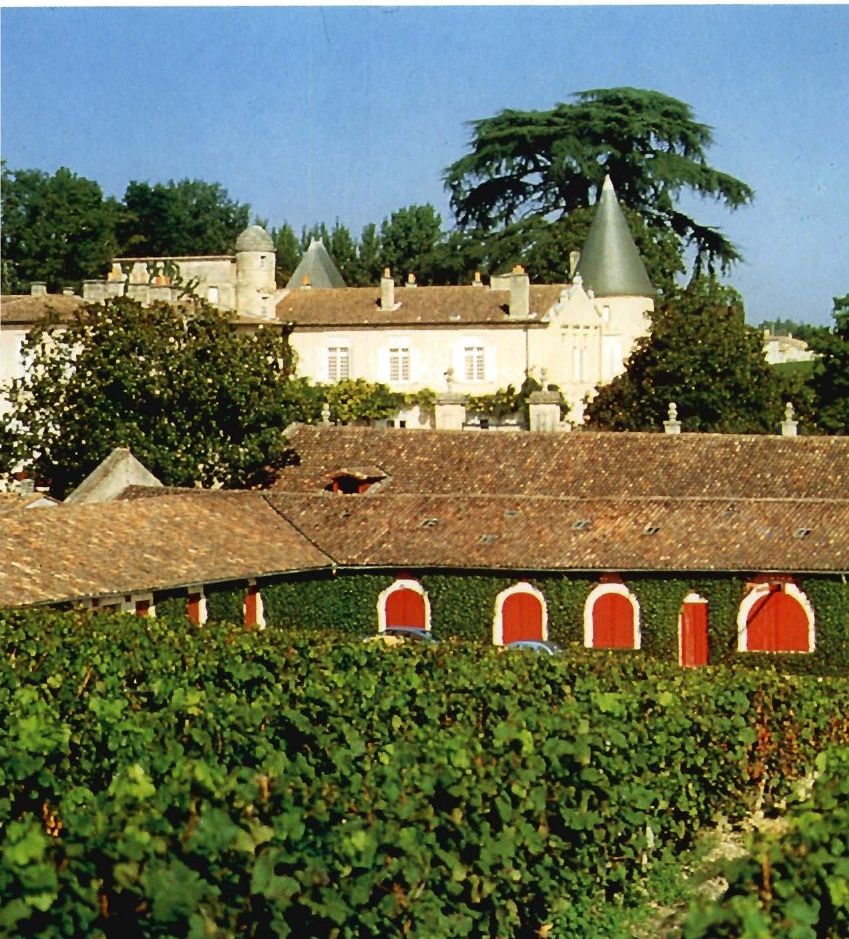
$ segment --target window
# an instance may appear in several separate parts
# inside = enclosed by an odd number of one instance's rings
[[[333,346],[327,348],[327,376],[329,381],[337,381],[349,378],[349,348],[346,346]]]
[[[404,382],[409,381],[410,373],[409,348],[401,346],[390,347],[389,354],[389,378],[390,382]]]
[[[210,304],[217,305],[219,301],[219,288],[216,286],[212,286],[208,288],[208,300]]]
[[[485,370],[484,347],[476,345],[467,345],[464,349],[464,376],[466,381],[483,381],[485,378]]]

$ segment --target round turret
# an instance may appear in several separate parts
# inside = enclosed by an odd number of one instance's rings
[[[236,241],[237,310],[241,315],[274,317],[275,271],[275,246],[270,236],[261,226],[253,225],[241,232]]]
[[[255,251],[266,252],[275,250],[274,244],[269,234],[260,225],[251,225],[242,231],[236,240],[235,249],[236,253],[247,251]]]

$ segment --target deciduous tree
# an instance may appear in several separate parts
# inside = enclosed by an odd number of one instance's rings
[[[105,199],[98,183],[75,174],[63,166],[51,176],[39,170],[11,170],[4,166],[2,172],[2,216],[3,292],[28,294],[32,281],[44,281],[51,293],[69,285],[79,291],[82,279],[101,276],[116,247],[115,234],[118,205],[114,199]]]
[[[701,278],[684,288],[674,288],[652,315],[652,335],[639,340],[622,374],[600,388],[585,409],[586,424],[593,429],[662,431],[670,402],[675,402],[685,431],[748,433],[777,433],[788,391],[783,381],[766,362],[762,348],[762,332],[745,324],[742,300],[734,289],[717,284],[712,278]]]
[[[701,223],[681,211],[676,202],[683,191],[718,200],[733,209],[750,202],[754,193],[747,184],[708,165],[706,151],[712,142],[712,128],[695,120],[690,106],[678,100],[655,91],[624,87],[578,92],[571,103],[561,103],[549,111],[505,110],[490,118],[473,121],[472,150],[447,168],[444,178],[459,225],[491,231],[532,216],[552,222],[596,201],[607,173],[611,176],[621,202],[641,214],[649,227],[670,231],[680,242],[679,256],[688,244],[697,249],[695,272],[727,266],[740,258],[739,252],[720,230]]]
[[[849,294],[842,297],[835,297],[833,310],[834,326],[830,331],[819,332],[810,338],[810,347],[820,355],[815,366],[812,384],[814,395],[814,419],[821,430],[830,434],[849,434]]]
[[[261,478],[265,467],[284,460],[286,446],[280,432],[293,420],[317,415],[321,402],[300,383],[289,381],[292,365],[287,336],[278,329],[261,328],[252,334],[237,333],[225,315],[199,300],[183,308],[158,303],[146,308],[127,298],[114,298],[104,303],[85,305],[70,323],[44,322],[29,335],[22,350],[27,367],[24,379],[13,381],[9,394],[12,410],[0,420],[0,461],[5,472],[20,466],[32,476],[49,479],[52,494],[62,496],[77,484],[115,447],[126,446],[165,484],[246,486]]]

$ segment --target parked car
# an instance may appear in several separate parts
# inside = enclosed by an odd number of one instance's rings
[[[548,655],[552,656],[562,654],[562,648],[555,643],[548,641],[523,639],[525,640],[517,640],[507,644],[504,648],[508,651],[530,651],[539,654]]]
[[[408,641],[421,642],[430,645],[437,644],[430,631],[420,627],[404,626],[390,626],[383,631],[371,636],[365,637],[364,641],[369,642],[381,640],[389,644]]]

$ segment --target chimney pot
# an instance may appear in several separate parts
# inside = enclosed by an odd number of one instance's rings
[[[785,420],[781,422],[781,436],[797,436],[798,422],[794,418],[794,409],[792,403],[788,402],[785,408]]]
[[[479,271],[476,271],[474,275],[473,286],[478,287],[483,286],[481,279],[481,275]]]
[[[38,296],[47,294],[46,282],[31,282],[31,295]]]
[[[682,425],[680,421],[677,418],[677,406],[674,402],[670,402],[668,410],[668,420],[663,422],[665,434],[680,434]]]
[[[410,288],[417,287],[416,279],[414,273],[410,272],[407,279],[405,286]]]

